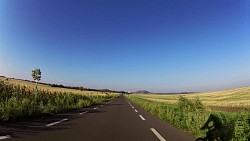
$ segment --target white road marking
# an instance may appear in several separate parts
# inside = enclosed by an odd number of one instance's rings
[[[103,106],[105,105],[100,105]]]
[[[142,115],[139,115],[139,117],[143,120],[145,120],[145,117],[144,119]]]
[[[88,111],[84,111],[86,112],[79,113],[80,115],[88,113]]]
[[[129,105],[131,103],[126,99],[124,100],[126,100]]]
[[[160,141],[166,141],[154,128],[150,128],[151,130],[157,137]]]
[[[96,107],[92,109],[97,109],[99,107]]]
[[[136,110],[135,108],[135,112],[139,112]]]
[[[126,99],[125,99],[130,106],[134,109],[134,106]],[[134,110],[137,112],[139,111]],[[144,117],[143,119],[145,120]]]
[[[0,140],[11,138],[11,136],[10,135],[6,135],[4,136],[0,136]]]
[[[60,123],[64,121],[67,121],[68,119],[69,118],[64,118],[66,119],[63,119],[59,121],[51,123],[46,125],[47,127],[55,125]]]

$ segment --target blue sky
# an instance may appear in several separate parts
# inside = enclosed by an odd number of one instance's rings
[[[208,91],[232,88],[250,85],[250,4],[248,0],[104,0],[41,0],[0,0],[0,75],[31,80],[31,70],[36,67],[42,70],[42,82],[55,83],[74,86],[81,86],[92,88],[105,88],[119,90],[133,91],[142,89],[154,92]]]

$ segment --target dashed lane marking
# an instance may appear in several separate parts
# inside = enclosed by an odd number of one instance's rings
[[[166,141],[154,128],[150,128],[151,130],[157,137],[160,141]]]
[[[145,120],[145,118],[141,115],[138,116],[143,120]]]
[[[126,99],[125,99],[127,102],[131,107],[132,108],[134,109],[134,106]],[[136,112],[138,112],[137,110]],[[144,118],[144,120],[145,120],[145,119]]]
[[[6,135],[4,136],[0,136],[0,140],[11,138],[11,136],[10,135]]]
[[[80,115],[88,113],[90,111],[86,111],[78,114],[80,114]]]
[[[63,119],[59,121],[51,123],[46,125],[47,127],[55,125],[68,120],[68,118],[64,118],[66,119]]]
[[[97,109],[99,107],[96,107],[92,109]]]
[[[135,112],[139,112],[136,110],[135,108]]]

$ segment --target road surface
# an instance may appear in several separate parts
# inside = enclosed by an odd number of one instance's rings
[[[121,141],[195,141],[194,137],[164,122],[128,100],[123,96],[119,96],[119,97],[109,102],[102,105],[98,105],[91,107],[85,108],[82,110],[70,113],[58,115],[52,118],[44,118],[44,119],[21,122],[16,122],[0,123],[0,140],[9,141],[58,141]]]

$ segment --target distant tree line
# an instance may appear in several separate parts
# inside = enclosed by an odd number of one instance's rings
[[[52,87],[64,88],[71,89],[80,90],[81,85],[80,87],[69,86],[65,86],[61,84],[54,84],[48,83],[38,82],[38,84],[48,85]],[[90,91],[105,92],[114,92],[118,93],[127,94],[127,92],[123,91],[118,91],[106,89],[99,89],[85,88],[81,87],[84,89],[82,90]],[[27,80],[13,78],[9,78],[11,79],[20,80],[33,83],[37,83],[35,81]],[[7,78],[4,76],[0,76],[1,77]]]
[[[99,89],[85,88],[81,86],[80,87],[66,86],[65,86],[61,84],[60,85],[56,84],[46,84],[51,86],[54,87],[65,88],[79,90],[84,91],[82,90],[91,91],[106,92],[114,92],[123,93],[124,94],[128,92],[122,91],[118,91],[106,89]]]

